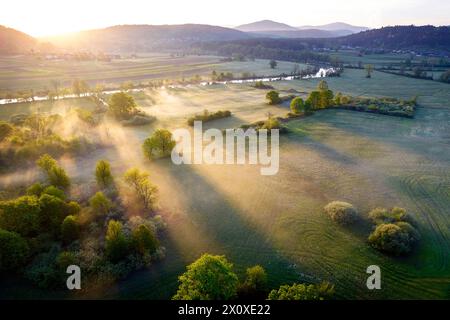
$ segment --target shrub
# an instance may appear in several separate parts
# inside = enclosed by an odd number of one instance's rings
[[[74,241],[79,238],[80,232],[80,227],[75,216],[71,215],[67,216],[67,218],[66,216],[61,225],[61,234],[62,240],[66,243],[70,243]]]
[[[187,271],[178,278],[180,283],[176,295],[172,298],[175,300],[226,300],[234,298],[236,296],[238,281],[236,274],[232,270],[232,264],[228,262],[224,256],[214,256],[209,254],[205,254],[187,267]]]
[[[420,237],[419,233],[407,222],[400,222],[395,224],[391,223],[383,223],[378,225],[372,234],[368,237],[369,244],[373,247],[384,252],[395,255],[401,255],[409,253]]]
[[[400,222],[401,221],[412,222],[412,220],[404,208],[397,207],[393,207],[390,212],[387,210],[383,208],[376,208],[369,212],[369,217],[371,221],[375,224],[388,223]]]
[[[27,242],[19,234],[0,229],[0,272],[2,271],[13,270],[21,267],[25,263],[29,253],[29,248]]]
[[[231,116],[231,112],[227,110],[222,111],[222,110],[217,111],[212,113],[208,112],[208,110],[204,110],[203,114],[199,114],[189,118],[187,122],[189,126],[193,126],[195,121],[199,121],[206,122],[218,119],[229,117]]]
[[[277,290],[272,290],[267,298],[270,300],[321,300],[330,299],[334,294],[334,286],[326,282],[324,282],[318,285],[310,284],[312,285],[303,284],[283,285]]]
[[[0,121],[0,143],[12,134],[14,129],[13,126],[12,126],[6,122],[2,121]]]
[[[59,269],[60,269],[64,272],[66,272],[68,266],[73,265],[78,265],[78,261],[77,257],[75,253],[70,251],[63,251],[58,255],[56,259],[56,263]]]
[[[338,223],[343,225],[347,225],[351,224],[355,222],[357,218],[357,213],[355,208],[350,203],[339,201],[333,201],[324,207],[325,212],[330,216],[332,220]]]
[[[275,105],[281,103],[282,100],[281,99],[278,92],[274,90],[270,90],[266,95],[266,99],[270,105]]]

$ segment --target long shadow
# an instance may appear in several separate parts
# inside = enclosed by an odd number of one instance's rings
[[[241,212],[220,193],[217,188],[200,175],[190,165],[176,166],[169,162],[157,164],[169,175],[176,179],[184,191],[184,195],[188,200],[186,208],[189,212],[188,216],[199,229],[206,231],[205,237],[218,246],[212,249],[211,254],[224,254],[234,265],[235,271],[241,275],[245,272],[245,268],[257,264],[262,265],[267,271],[269,278],[269,282],[272,287],[277,287],[281,284],[302,281],[300,273],[292,269],[292,263],[285,258],[271,245],[270,240],[248,221],[244,220],[245,215]],[[176,235],[170,235],[163,240],[167,250],[166,258],[160,264],[150,267],[149,271],[141,272],[126,280],[118,286],[120,298],[137,298],[166,299],[175,294],[177,285],[177,277],[185,271],[186,264],[190,263],[204,253],[199,247],[192,252],[182,252],[176,244]],[[189,262],[182,258],[187,255]]]

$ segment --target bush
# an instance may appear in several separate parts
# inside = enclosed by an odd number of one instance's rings
[[[369,212],[369,218],[374,224],[391,223],[403,221],[409,222],[413,221],[407,213],[405,209],[398,207],[393,207],[390,212],[387,210],[383,208],[376,208]]]
[[[70,243],[78,239],[78,238],[80,234],[80,227],[75,216],[71,215],[68,215],[63,221],[61,225],[61,236],[64,243]]]
[[[355,222],[357,218],[357,213],[355,208],[350,203],[339,201],[333,201],[324,207],[325,212],[330,216],[332,220],[342,225],[347,225],[351,224]]]
[[[66,272],[68,266],[73,265],[79,265],[78,260],[76,254],[73,252],[67,251],[63,251],[57,256],[56,261],[58,268],[64,272]]]
[[[266,99],[270,105],[275,105],[281,103],[282,101],[280,97],[278,92],[274,90],[270,90],[266,95]]]
[[[419,233],[407,222],[400,222],[395,224],[391,223],[383,223],[378,225],[372,234],[368,237],[369,244],[373,247],[384,252],[395,255],[403,255],[409,253],[420,237]]]
[[[277,290],[272,290],[267,298],[270,300],[321,300],[330,299],[334,294],[334,286],[328,283],[324,282],[318,285],[313,284],[309,285],[303,284],[283,285]]]
[[[23,266],[24,262],[25,263],[29,253],[29,248],[27,242],[19,234],[0,229],[0,272],[3,271],[14,270]]]
[[[173,298],[175,300],[226,300],[234,298],[237,292],[238,279],[236,275],[232,270],[232,264],[228,262],[224,256],[215,256],[204,253],[198,260],[187,266],[187,271],[179,277],[180,284],[176,294]]]
[[[58,246],[54,246],[47,252],[41,253],[34,258],[32,263],[27,268],[25,272],[25,276],[39,287],[44,289],[51,288],[60,287],[64,283],[62,278],[66,276],[64,269],[64,272],[59,269],[56,263],[56,260],[59,254],[60,250]]]
[[[189,118],[187,122],[189,126],[193,126],[195,121],[199,121],[206,122],[218,119],[229,117],[231,116],[231,112],[227,110],[222,111],[222,110],[212,113],[208,112],[208,110],[204,110],[203,114],[196,115],[192,117]]]

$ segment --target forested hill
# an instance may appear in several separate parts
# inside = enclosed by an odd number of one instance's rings
[[[366,48],[373,48],[393,50],[424,49],[445,49],[450,52],[450,27],[418,26],[393,26],[370,30],[334,39],[337,43],[343,45],[356,46]]]
[[[209,25],[193,24],[185,24],[183,25],[121,25],[100,29],[84,31],[71,35],[64,35],[47,38],[47,40],[59,47],[72,49],[97,50],[101,50],[109,52],[121,51],[121,52],[144,51],[142,52],[170,48],[180,48],[194,42],[211,41],[223,41],[250,38],[249,34],[233,29]]]

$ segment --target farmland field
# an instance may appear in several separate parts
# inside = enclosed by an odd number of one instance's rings
[[[447,84],[401,77],[374,71],[373,79],[366,79],[363,70],[345,70],[341,77],[326,79],[331,90],[355,96],[383,96],[407,99],[419,95],[419,106],[414,119],[409,119],[340,110],[325,110],[303,119],[288,122],[289,133],[280,140],[280,172],[274,176],[260,176],[259,167],[250,165],[222,166],[209,165],[175,166],[168,160],[146,161],[141,152],[141,143],[154,129],[162,127],[170,129],[186,126],[187,117],[205,110],[231,110],[232,117],[211,122],[206,125],[222,129],[264,119],[267,112],[284,116],[289,110],[286,105],[268,106],[264,98],[266,91],[242,85],[191,86],[187,88],[147,90],[134,96],[145,112],[158,118],[154,124],[136,128],[111,127],[98,129],[108,131],[114,147],[95,151],[87,157],[75,159],[62,159],[63,165],[76,183],[94,183],[93,171],[97,160],[108,159],[115,175],[120,176],[128,167],[137,166],[149,170],[153,182],[158,186],[161,211],[168,224],[168,231],[163,241],[166,251],[166,258],[146,270],[138,272],[110,287],[86,295],[90,298],[168,299],[176,292],[177,279],[187,265],[204,253],[225,254],[241,276],[249,266],[260,264],[267,270],[271,288],[285,283],[327,280],[335,284],[338,298],[363,299],[419,299],[450,298],[450,91]],[[366,241],[372,227],[364,222],[351,228],[338,227],[323,212],[323,207],[332,200],[343,200],[354,204],[364,218],[372,208],[398,206],[406,208],[413,216],[422,235],[419,247],[407,258],[388,257],[369,247]],[[271,70],[262,69],[266,62],[244,63],[245,69],[239,62],[217,65],[214,57],[209,61],[198,62],[208,75],[212,69],[236,72],[259,70],[262,75]],[[11,279],[5,279],[0,291],[0,298],[39,297],[45,293]],[[271,84],[283,94],[294,91],[299,95],[305,95],[317,86],[318,79],[272,82]],[[5,188],[11,188],[16,184],[28,184],[40,176],[31,169],[28,173],[16,172],[0,177],[0,184]],[[366,269],[370,265],[380,265],[383,275],[382,290],[370,291],[365,287]],[[46,102],[48,110],[64,114],[73,103],[82,106],[85,102],[76,99],[57,102],[54,106]],[[33,111],[31,104],[30,108],[20,105],[1,106],[0,117],[5,119],[11,115],[10,109],[20,108],[16,113]],[[96,72],[82,74],[86,80],[98,81]],[[115,71],[106,72],[102,79],[116,79]],[[290,70],[293,64],[284,63],[277,71]],[[66,293],[56,291],[51,295],[68,297]],[[22,173],[25,179],[11,179]]]
[[[242,72],[254,72],[259,75],[270,75],[291,72],[295,64],[290,62],[279,62],[278,69],[270,69],[267,60],[260,60],[244,62],[223,62],[220,57],[210,56],[172,56],[168,54],[150,54],[146,53],[133,58],[125,56],[121,59],[115,59],[110,62],[94,61],[39,60],[32,56],[0,56],[0,91],[9,91],[29,89],[39,90],[52,89],[51,80],[59,80],[62,86],[70,87],[73,80],[77,79],[86,81],[91,85],[99,84],[110,85],[117,85],[127,81],[142,82],[152,80],[177,79],[188,78],[198,75],[208,78],[213,70],[233,72],[240,76]]]

